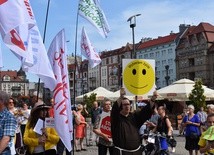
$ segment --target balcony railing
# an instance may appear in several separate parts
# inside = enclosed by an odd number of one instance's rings
[[[90,77],[89,80],[92,81],[96,81],[96,77]]]

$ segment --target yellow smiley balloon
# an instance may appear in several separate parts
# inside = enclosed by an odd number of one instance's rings
[[[139,60],[134,60],[127,64],[127,65],[124,70],[123,77],[124,84],[125,86],[128,90],[130,92],[133,94],[138,95],[142,95],[147,93],[153,88],[155,81],[155,73],[152,66],[148,62],[143,60],[144,59],[137,59]]]

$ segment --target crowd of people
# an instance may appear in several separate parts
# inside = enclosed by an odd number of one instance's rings
[[[167,138],[161,140],[161,144],[164,143],[170,147],[172,152],[175,152],[175,145],[171,145],[170,139],[174,140],[172,124],[167,113],[167,108],[165,103],[157,103],[155,100],[158,94],[155,92],[150,100],[138,104],[138,110],[132,111],[132,104],[130,100],[124,96],[124,90],[121,88],[121,96],[113,104],[110,100],[106,99],[99,105],[97,101],[93,101],[93,106],[88,113],[84,104],[78,104],[74,109],[70,110],[74,117],[74,129],[75,135],[73,143],[76,152],[87,151],[87,147],[83,143],[83,142],[87,135],[87,128],[91,129],[90,130],[89,146],[95,144],[98,148],[98,155],[107,155],[107,151],[111,155],[142,155],[142,136],[146,130],[147,131],[164,134]],[[17,107],[14,99],[9,97],[5,92],[1,91],[0,94],[0,155],[13,155],[17,154],[17,150],[23,146],[26,146],[29,155],[40,155],[44,154],[51,155],[63,155],[65,147],[62,142],[55,129],[50,127],[42,128],[41,132],[35,131],[35,127],[38,121],[43,121],[48,117],[54,117],[54,113],[53,109],[54,101],[52,98],[48,107],[39,96],[34,102],[31,110],[26,102],[21,102],[21,107]],[[189,105],[184,111],[180,127],[180,133],[185,135],[185,148],[189,153],[189,155],[197,154],[201,153],[208,154],[214,153],[214,104],[210,104],[205,107],[201,107],[199,111],[196,114],[194,105]],[[91,116],[91,123],[87,122],[85,118],[85,114]],[[73,153],[66,151],[66,155],[70,155]]]
[[[209,133],[210,129],[210,127],[214,126],[214,106],[213,104],[209,104],[206,106],[207,112],[204,111],[204,107],[201,107],[199,111],[195,114],[195,107],[192,105],[188,105],[187,109],[184,110],[182,121],[180,128],[180,133],[184,133],[186,141],[185,145],[185,149],[189,151],[189,155],[193,155],[195,151],[195,155],[198,155],[199,153],[204,154],[213,154],[214,152],[214,131],[213,133]]]

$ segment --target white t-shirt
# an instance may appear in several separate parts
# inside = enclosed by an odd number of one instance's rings
[[[22,125],[26,125],[29,117],[30,115],[31,110],[29,109],[25,110],[22,110],[23,115],[21,119],[22,119],[21,123]]]

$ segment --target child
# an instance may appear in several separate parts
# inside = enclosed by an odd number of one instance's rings
[[[203,153],[206,154],[213,154],[214,152],[214,113],[210,114],[207,117],[207,123],[208,129],[204,132],[203,132],[201,136],[198,144],[200,147],[200,153],[203,154]]]

